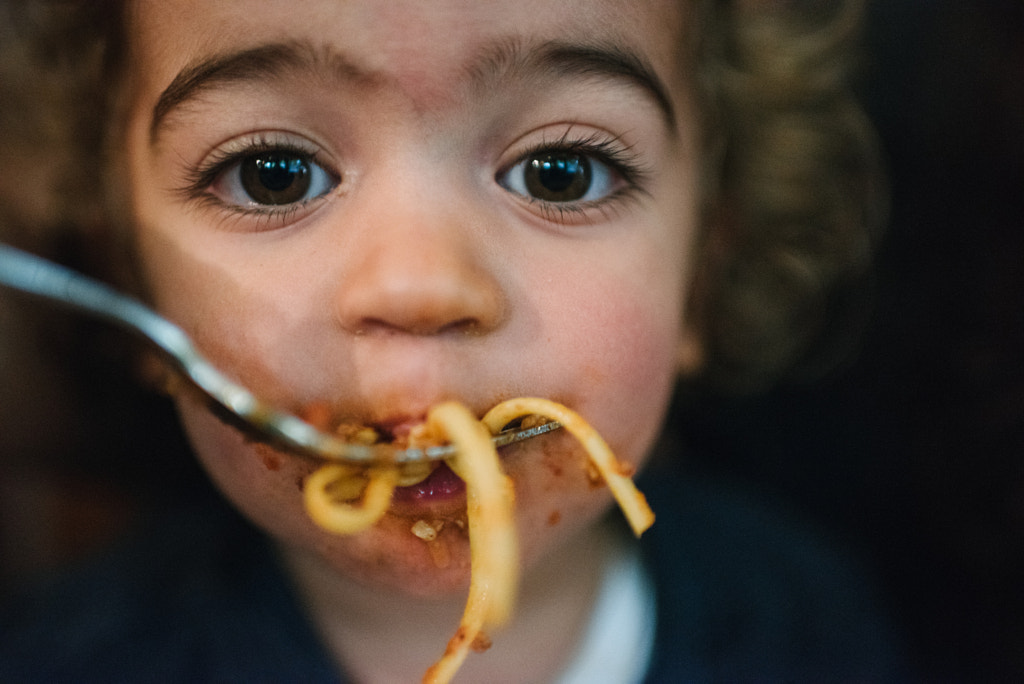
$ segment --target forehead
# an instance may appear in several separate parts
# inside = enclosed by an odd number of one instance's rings
[[[353,72],[396,86],[427,108],[450,92],[452,87],[495,60],[529,50],[531,46],[559,42],[601,46],[638,57],[670,85],[685,83],[685,36],[689,31],[681,0],[569,0],[551,1],[411,0],[305,0],[299,3],[286,0],[163,0],[159,2],[138,1],[128,4],[128,35],[131,64],[128,82],[135,93],[160,91],[199,60],[265,45],[298,44],[312,47],[316,54],[332,58]]]

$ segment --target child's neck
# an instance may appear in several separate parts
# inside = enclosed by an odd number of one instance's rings
[[[419,600],[391,592],[371,589],[346,581],[309,554],[285,549],[286,564],[306,601],[307,609],[331,655],[355,682],[418,682],[428,666],[439,657],[457,625],[466,601],[464,594],[443,600]],[[606,525],[596,525],[556,549],[521,578],[517,608],[509,624],[494,634],[493,646],[483,654],[470,654],[455,680],[496,682],[511,681],[545,682],[553,680],[568,663],[590,617],[593,603],[617,533]]]

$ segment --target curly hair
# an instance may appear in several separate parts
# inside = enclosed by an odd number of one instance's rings
[[[883,222],[886,204],[880,155],[871,125],[853,95],[852,80],[863,7],[860,1],[707,0],[701,9],[703,34],[698,62],[706,144],[705,190],[706,226],[692,311],[706,349],[704,376],[719,387],[746,390],[764,387],[783,374],[817,373],[835,362],[856,336],[857,294],[864,291],[871,255]]]
[[[101,29],[102,14],[82,11],[77,2],[23,1],[12,0],[0,2],[0,125],[0,160],[7,169],[17,168],[17,173],[0,174],[0,226],[4,239],[46,250],[65,231],[85,228],[102,219],[102,204],[97,202],[96,174],[83,173],[90,160],[99,163],[103,137],[104,96],[100,78],[107,37]],[[105,6],[112,10],[110,3],[100,2],[92,10]]]
[[[698,28],[692,48],[698,74],[697,99],[704,130],[704,231],[695,256],[697,279],[689,307],[703,350],[701,378],[722,389],[747,390],[765,387],[788,373],[814,368],[810,360],[854,335],[839,310],[853,310],[850,294],[865,277],[884,209],[879,157],[872,131],[854,98],[851,85],[863,2],[859,0],[691,0]],[[121,58],[120,1],[28,0],[1,5],[5,20],[0,35],[0,123],[7,132],[0,147],[0,162],[31,150],[34,159],[46,159],[43,191],[31,199],[23,188],[0,187],[0,229],[42,251],[71,234],[97,254],[110,238],[97,227],[111,222],[111,206],[96,186],[98,174],[82,171],[102,162],[113,104],[109,91]]]

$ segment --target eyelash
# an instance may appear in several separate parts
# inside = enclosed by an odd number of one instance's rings
[[[303,207],[319,198],[283,205],[255,205],[244,206],[227,203],[210,192],[211,186],[226,172],[241,161],[258,154],[274,152],[294,155],[305,158],[339,177],[326,162],[320,159],[321,153],[311,145],[306,146],[287,141],[275,140],[262,136],[232,142],[226,149],[215,150],[199,167],[188,170],[184,186],[178,191],[191,201],[200,202],[244,216],[255,216],[284,221]]]
[[[499,172],[499,177],[507,173],[517,165],[530,157],[546,153],[571,154],[591,158],[607,166],[621,178],[622,186],[607,196],[597,200],[570,202],[554,202],[524,195],[518,195],[543,215],[545,219],[557,223],[574,223],[585,219],[590,211],[597,210],[604,214],[618,203],[647,194],[646,187],[649,173],[631,147],[623,143],[620,137],[595,133],[581,138],[573,138],[570,130],[554,141],[542,141],[528,148],[517,156],[514,161]]]
[[[605,214],[617,204],[646,193],[648,173],[630,147],[624,144],[619,137],[596,133],[574,139],[570,130],[556,140],[538,142],[517,155],[514,161],[500,170],[496,178],[502,177],[519,164],[533,156],[544,154],[580,155],[606,166],[620,179],[620,186],[605,197],[594,200],[568,201],[557,202],[515,193],[549,221],[563,224],[584,222],[594,210]],[[238,141],[221,150],[216,151],[198,167],[189,171],[181,193],[189,200],[208,204],[236,215],[263,218],[284,224],[289,218],[320,197],[285,205],[236,205],[224,201],[210,192],[210,188],[223,174],[246,158],[262,153],[276,152],[301,156],[335,174],[325,162],[318,160],[319,150],[287,141],[281,141],[260,136]]]

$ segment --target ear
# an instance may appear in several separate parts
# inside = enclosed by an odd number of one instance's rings
[[[677,347],[676,364],[677,373],[683,378],[695,376],[703,367],[705,360],[704,354],[705,350],[703,342],[698,332],[692,324],[688,324],[683,330]]]
[[[708,289],[709,249],[706,243],[695,261],[695,271],[690,282],[676,352],[676,371],[680,378],[692,378],[702,372],[707,362],[706,325],[706,304]]]

